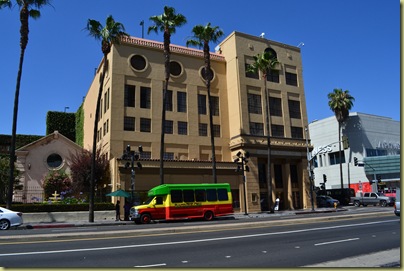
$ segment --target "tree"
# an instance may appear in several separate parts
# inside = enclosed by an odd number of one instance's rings
[[[101,104],[100,103],[102,95],[105,76],[108,68],[108,62],[107,57],[111,50],[113,44],[120,44],[121,38],[129,35],[124,32],[125,30],[124,25],[120,23],[115,21],[110,14],[106,19],[106,23],[103,27],[100,22],[90,19],[88,20],[86,29],[89,31],[89,35],[93,37],[98,40],[101,40],[101,50],[103,54],[103,70],[100,76],[100,82],[99,91],[96,104],[96,108],[94,121],[93,140],[92,153],[96,153],[97,135],[99,116]],[[95,157],[93,154],[91,165],[90,190],[89,199],[89,222],[94,222],[94,203],[95,171]]]
[[[17,75],[15,94],[14,103],[13,115],[12,132],[12,136],[10,150],[10,167],[9,180],[7,200],[6,208],[11,208],[13,191],[15,159],[17,121],[19,100],[20,85],[22,76],[23,64],[25,53],[26,48],[28,43],[29,29],[29,17],[36,19],[40,17],[40,10],[43,6],[50,5],[51,0],[15,0],[20,9],[20,52],[19,65]],[[12,5],[11,0],[0,0],[0,8],[9,7],[9,9]]]
[[[50,170],[44,179],[43,186],[44,191],[45,195],[45,199],[46,199],[52,196],[52,194],[56,192],[60,194],[64,193],[68,196],[71,192],[72,182],[70,178],[67,173],[63,170]]]
[[[264,82],[265,108],[266,106],[266,125],[267,147],[267,175],[268,197],[268,203],[270,212],[273,213],[274,211],[272,207],[273,205],[272,190],[271,163],[271,155],[270,132],[270,119],[269,100],[269,96],[267,86],[267,76],[270,71],[274,69],[277,64],[279,63],[277,59],[273,54],[272,51],[267,51],[262,54],[257,54],[254,58],[254,63],[248,66],[247,71],[255,73],[261,72],[261,76]]]
[[[7,194],[9,183],[9,170],[10,172],[9,165],[10,167],[9,157],[0,157],[0,204],[2,204],[6,203]],[[16,190],[22,190],[23,186],[21,185],[18,177],[19,175],[19,171],[15,168],[14,167],[13,176],[13,191]]]
[[[148,28],[148,35],[152,30],[156,33],[159,31],[164,33],[164,53],[165,63],[164,61],[165,69],[165,82],[163,90],[162,109],[161,137],[160,144],[160,180],[161,184],[164,184],[164,160],[164,144],[166,113],[166,95],[168,88],[168,84],[170,76],[170,42],[171,35],[175,33],[177,27],[184,25],[187,21],[185,17],[181,14],[176,14],[175,9],[171,7],[165,6],[164,9],[164,13],[160,15],[156,15],[149,18],[154,24]]]
[[[212,27],[209,22],[206,26],[198,25],[192,29],[193,37],[186,42],[187,46],[191,45],[194,46],[203,47],[205,67],[204,68],[204,76],[205,82],[207,89],[208,95],[210,130],[210,136],[212,152],[212,166],[213,182],[217,184],[216,163],[215,148],[213,126],[213,117],[211,95],[211,91],[210,87],[213,76],[211,68],[210,57],[210,49],[209,44],[210,42],[217,43],[219,38],[223,36],[223,32],[218,26]]]
[[[349,115],[349,111],[353,106],[354,97],[350,95],[348,90],[343,91],[342,89],[334,89],[334,91],[328,94],[328,100],[329,98],[328,104],[330,108],[335,114],[336,118],[338,122],[338,139],[341,143],[341,128],[343,123],[348,119]],[[342,169],[341,144],[339,144],[339,154],[340,174],[341,190],[343,187],[343,176]]]

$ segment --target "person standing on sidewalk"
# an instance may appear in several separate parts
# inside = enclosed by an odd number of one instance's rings
[[[115,206],[116,214],[116,220],[114,221],[118,221],[122,220],[120,218],[120,202],[118,199]]]

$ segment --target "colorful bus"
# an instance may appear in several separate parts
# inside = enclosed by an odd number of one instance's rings
[[[157,186],[148,191],[148,199],[141,205],[131,207],[129,219],[137,224],[145,224],[149,223],[153,220],[168,220],[185,219],[202,218],[207,221],[211,221],[214,217],[233,214],[232,199],[230,185],[226,183],[219,183],[215,184],[165,184]]]

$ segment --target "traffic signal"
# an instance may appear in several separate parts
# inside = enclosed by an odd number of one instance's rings
[[[348,137],[346,136],[342,136],[342,139],[343,149],[347,149],[349,148],[349,144]]]
[[[323,178],[324,184],[327,182],[327,178],[326,174],[323,174]]]
[[[358,158],[356,157],[354,157],[354,165],[357,166],[358,166]]]

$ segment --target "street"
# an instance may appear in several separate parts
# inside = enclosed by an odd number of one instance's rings
[[[0,265],[6,267],[166,267],[298,267],[317,264],[396,248],[400,248],[400,218],[388,214],[375,217],[347,217],[343,219],[333,220],[324,219],[320,220],[294,219],[286,220],[281,224],[253,223],[234,223],[232,227],[195,227],[201,222],[188,222],[189,226],[196,225],[192,231],[148,232],[140,234],[135,231],[120,231],[114,234],[93,235],[90,233],[72,238],[68,235],[48,238],[35,239],[25,238],[21,239],[1,240],[0,253]]]

